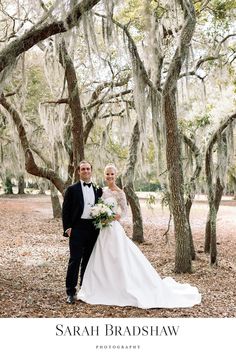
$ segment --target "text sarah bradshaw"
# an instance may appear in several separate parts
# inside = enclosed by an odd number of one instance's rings
[[[110,336],[177,336],[179,330],[179,326],[120,326],[109,324],[104,324],[104,326],[75,326],[69,325],[71,326],[60,324],[56,324],[56,336],[97,336],[101,335]]]

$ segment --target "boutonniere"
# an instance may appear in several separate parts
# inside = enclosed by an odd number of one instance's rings
[[[92,185],[93,185],[95,189],[100,189],[101,187],[97,184],[93,182]]]

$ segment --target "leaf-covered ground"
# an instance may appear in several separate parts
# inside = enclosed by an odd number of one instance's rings
[[[202,295],[202,303],[189,309],[151,309],[145,310],[131,307],[97,306],[91,305],[78,301],[73,306],[65,304],[65,277],[68,259],[68,240],[62,236],[61,220],[52,220],[50,200],[49,196],[37,196],[27,195],[23,197],[14,196],[12,197],[0,196],[0,246],[1,250],[0,267],[0,317],[143,317],[236,317],[236,204],[233,200],[223,201],[218,214],[217,225],[218,267],[210,267],[208,255],[203,253],[204,241],[204,230],[207,211],[207,202],[198,200],[193,207],[191,220],[197,259],[193,263],[193,274],[177,274],[173,273],[174,263],[174,248],[173,227],[171,228],[167,243],[163,233],[165,232],[168,220],[168,211],[162,209],[158,203],[152,210],[148,209],[145,201],[141,201],[144,219],[145,235],[146,242],[139,246],[143,252],[162,277],[171,276],[181,282],[187,282],[198,287]],[[131,222],[126,221],[124,226],[129,237],[131,236]]]

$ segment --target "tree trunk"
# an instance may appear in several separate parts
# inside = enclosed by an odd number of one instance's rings
[[[69,97],[68,101],[71,113],[72,119],[72,130],[73,152],[74,176],[75,180],[79,178],[78,174],[75,172],[78,165],[80,161],[84,159],[84,142],[83,119],[82,112],[79,94],[77,78],[76,73],[73,62],[67,50],[64,39],[60,46],[60,53],[59,57],[61,65],[64,67],[68,90]]]
[[[195,143],[189,138],[184,134],[183,139],[186,145],[188,145],[195,158],[196,163],[196,167],[192,176],[189,183],[189,191],[186,197],[185,206],[187,220],[189,229],[190,245],[191,254],[192,260],[195,260],[196,256],[193,239],[191,227],[190,222],[190,213],[196,191],[196,181],[198,178],[202,169],[202,162],[200,157],[201,155],[199,150]]]
[[[7,176],[5,180],[4,187],[5,194],[14,194],[13,191],[13,185],[11,181],[11,178]]]
[[[163,97],[163,104],[166,127],[166,156],[170,190],[170,195],[171,209],[173,213],[176,246],[175,261],[175,270],[177,273],[186,272],[191,272],[191,258],[190,247],[189,226],[187,220],[184,202],[184,182],[181,158],[180,137],[177,122],[175,91],[174,89],[170,93],[166,93]]]
[[[180,36],[178,45],[171,61],[165,82],[163,87],[162,98],[162,104],[165,122],[166,136],[166,158],[171,196],[170,196],[174,222],[176,246],[175,259],[175,271],[179,273],[182,272],[191,272],[191,262],[190,241],[189,230],[184,203],[184,182],[181,158],[181,153],[180,136],[178,128],[176,104],[177,81],[179,77],[182,66],[187,54],[195,28],[196,22],[196,16],[193,1],[182,1],[180,0],[179,3],[182,8],[184,15],[183,25]]]
[[[187,218],[189,234],[190,245],[191,259],[194,260],[196,259],[196,254],[193,239],[191,227],[190,220],[190,213],[192,205],[192,200],[188,198],[188,199],[185,203],[186,218]]]
[[[45,181],[41,181],[40,183],[39,181],[39,194],[41,195],[45,195],[46,193],[47,185],[43,182]]]
[[[206,226],[205,245],[205,249],[204,247],[206,253],[210,251],[210,265],[217,264],[217,253],[216,232],[216,219],[221,199],[223,194],[224,186],[222,185],[219,177],[217,177],[216,182],[215,189],[215,193],[213,192],[212,175],[212,149],[214,144],[215,143],[211,141],[207,150],[206,157],[205,166],[207,182],[208,192],[209,210],[207,222]]]
[[[137,242],[140,243],[144,242],[143,229],[143,225],[141,211],[140,205],[138,197],[134,191],[134,186],[131,184],[126,184],[124,188],[124,189],[128,202],[130,205],[132,213],[133,231],[132,236],[132,240]]]
[[[211,265],[217,264],[217,255],[216,232],[216,218],[220,203],[223,193],[224,187],[218,175],[216,179],[215,192],[213,190],[213,185],[212,170],[213,160],[212,156],[214,144],[217,142],[217,139],[222,139],[222,134],[227,127],[236,119],[236,112],[229,117],[221,123],[219,127],[211,137],[206,150],[205,163],[205,170],[207,185],[207,194],[209,205],[209,211],[205,231],[205,245],[204,249],[207,254],[210,250],[210,261]],[[224,159],[228,158],[225,154]],[[218,161],[219,165],[222,161]]]
[[[212,156],[212,151],[214,143],[211,138],[211,140],[206,151],[205,165],[205,169],[207,185],[207,193],[209,205],[208,221],[207,230],[209,232],[207,241],[207,243],[205,239],[205,249],[210,246],[210,253],[212,254],[213,258],[213,263],[210,264],[216,263],[217,259],[216,237],[216,211],[214,199],[214,195],[212,177],[212,163],[213,165]]]
[[[126,194],[129,203],[131,207],[133,223],[133,232],[132,239],[139,243],[144,242],[143,229],[143,225],[140,205],[139,200],[134,190],[134,174],[135,168],[137,161],[137,152],[139,143],[140,135],[138,121],[137,121],[134,126],[129,148],[129,155],[126,170],[123,175],[124,186],[124,190]]]
[[[205,231],[205,244],[204,249],[205,253],[210,253],[211,263],[212,264],[216,263],[217,261],[217,254],[216,233],[216,221],[217,215],[222,197],[224,189],[224,187],[221,183],[219,176],[216,181],[215,191],[214,196],[214,207],[211,206],[209,211],[208,214],[206,226]]]
[[[210,253],[211,249],[215,249],[216,247],[217,246],[213,246],[211,238],[211,236],[214,231],[214,228],[212,232],[211,229],[211,225],[212,223],[216,223],[216,219],[220,204],[224,189],[224,188],[220,182],[220,178],[217,178],[217,182],[215,190],[214,206],[214,210],[208,212],[206,225],[205,230],[205,241],[204,252],[206,253]],[[214,238],[216,243],[216,237],[214,234],[213,238]],[[215,222],[214,220],[215,217]]]
[[[25,190],[25,184],[24,175],[20,175],[18,181],[18,194],[25,194],[24,188]]]
[[[61,218],[61,213],[62,211],[60,202],[57,189],[55,187],[51,182],[50,184],[50,191],[51,201],[53,213],[53,218]]]
[[[216,235],[216,217],[217,215],[216,210],[214,204],[209,205],[210,208],[209,213],[210,231],[210,263],[211,265],[216,264],[217,264],[217,254]]]
[[[231,180],[232,178],[233,189],[234,195],[233,200],[236,200],[236,180],[235,171],[235,167],[233,168],[229,171],[230,175]]]
[[[204,252],[206,253],[210,253],[210,248],[211,232],[211,225],[210,216],[210,212],[208,212],[206,225],[205,228],[205,237]]]

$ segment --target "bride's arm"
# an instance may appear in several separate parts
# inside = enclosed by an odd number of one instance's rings
[[[120,214],[121,218],[119,219],[124,219],[127,215],[128,207],[126,198],[125,194],[123,190],[120,190],[117,194],[117,202],[121,210],[121,216]]]

